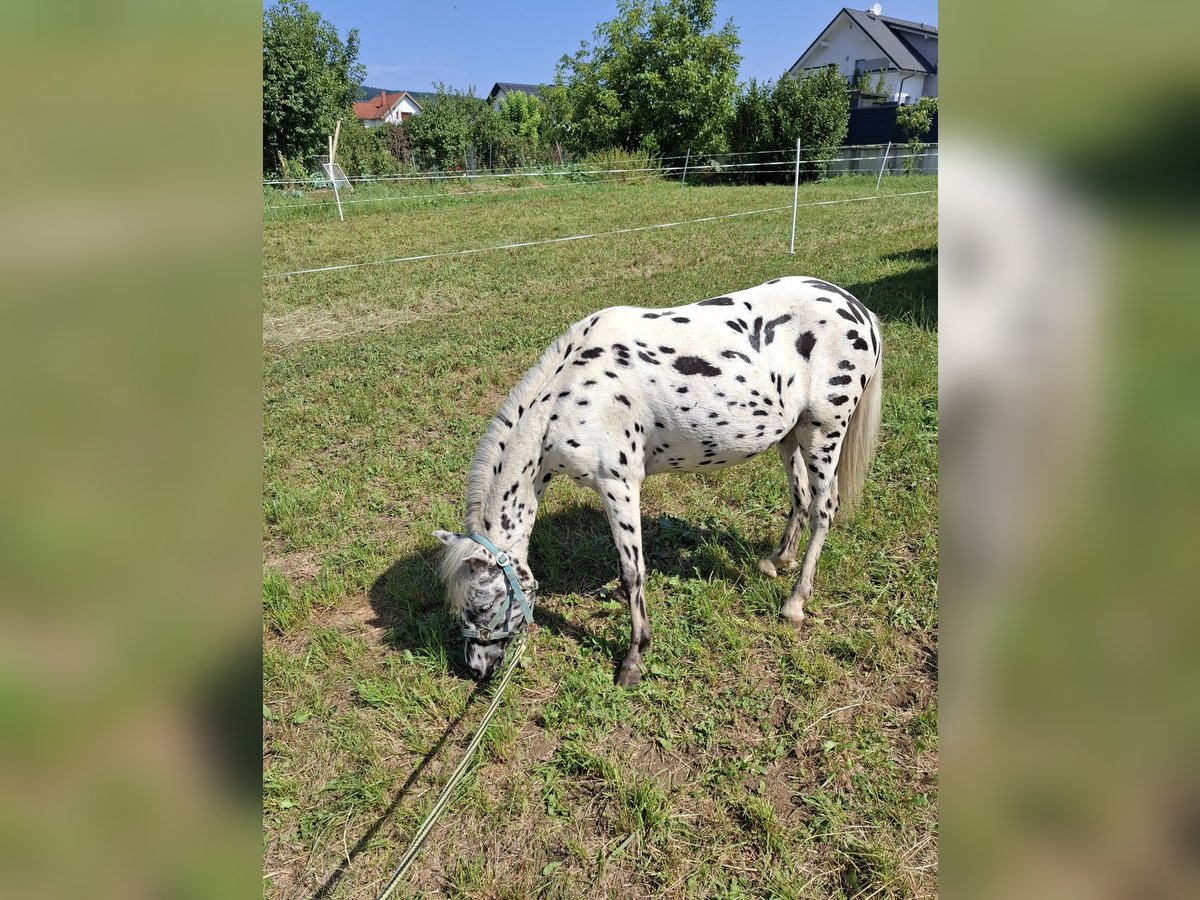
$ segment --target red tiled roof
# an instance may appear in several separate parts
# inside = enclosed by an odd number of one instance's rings
[[[382,120],[386,115],[403,97],[407,96],[407,92],[403,91],[387,93],[381,90],[380,94],[367,101],[353,103],[353,111],[356,118],[363,121]],[[413,101],[414,105],[420,106]]]

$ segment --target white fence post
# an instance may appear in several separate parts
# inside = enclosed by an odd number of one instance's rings
[[[890,149],[891,142],[889,141],[882,160],[879,174],[877,178],[877,182],[876,191],[879,192],[882,177],[887,161],[888,156]]]
[[[794,255],[794,248],[798,201],[798,191],[800,164],[801,140],[797,137],[796,150],[796,157],[794,183],[793,212],[791,227],[791,235],[789,251],[789,255]]]
[[[686,177],[688,166],[690,159],[690,147],[689,147],[686,154],[685,159],[685,163],[683,168],[683,172],[681,180],[681,185],[686,185]]]

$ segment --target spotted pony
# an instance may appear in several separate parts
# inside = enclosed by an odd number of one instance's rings
[[[797,583],[781,609],[782,618],[800,625],[825,537],[840,505],[848,511],[859,497],[876,444],[879,426],[883,352],[879,321],[856,297],[833,284],[811,277],[784,277],[741,291],[670,309],[611,307],[579,321],[559,337],[511,391],[480,441],[470,472],[464,534],[433,532],[445,544],[440,565],[450,604],[463,625],[465,662],[477,678],[487,677],[503,659],[506,646],[529,620],[537,585],[527,564],[530,538],[540,497],[555,476],[564,475],[598,492],[618,550],[621,586],[631,615],[631,644],[616,677],[620,685],[636,685],[651,637],[645,602],[645,565],[641,533],[640,492],[645,476],[666,472],[706,472],[738,464],[776,446],[789,479],[791,510],[777,549],[758,566],[768,577],[796,567],[797,544],[806,522],[811,525]]]

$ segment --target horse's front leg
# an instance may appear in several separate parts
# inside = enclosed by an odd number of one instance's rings
[[[643,654],[651,644],[651,634],[646,610],[644,592],[644,565],[640,521],[640,481],[635,481],[628,474],[603,481],[597,487],[605,508],[619,557],[621,585],[628,601],[631,623],[630,646],[616,676],[616,683],[627,688],[640,682],[642,674],[640,666]]]

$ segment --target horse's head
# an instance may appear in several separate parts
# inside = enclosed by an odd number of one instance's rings
[[[466,665],[477,679],[485,679],[502,663],[507,645],[532,619],[537,583],[523,562],[513,558],[479,534],[463,535],[438,530],[433,533],[445,546],[440,563],[440,570],[446,586],[448,600],[459,619]]]

